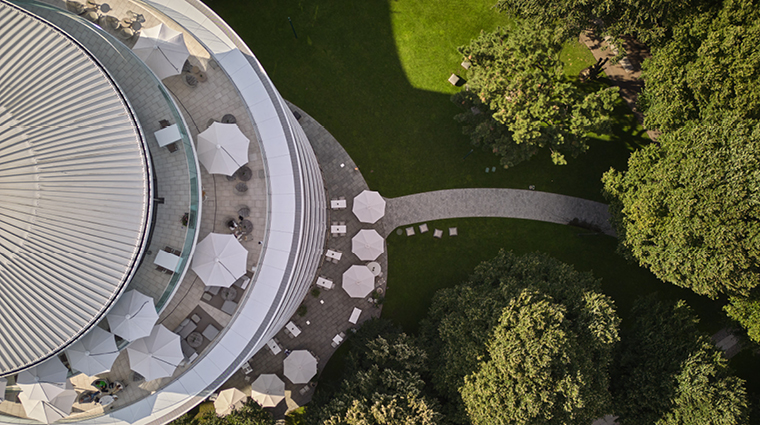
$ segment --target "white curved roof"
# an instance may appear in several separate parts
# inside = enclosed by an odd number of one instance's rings
[[[138,265],[149,230],[152,194],[149,162],[138,126],[128,104],[106,72],[75,42],[56,28],[8,4],[0,2],[0,95],[0,377],[42,362],[72,343],[98,321],[121,293]]]

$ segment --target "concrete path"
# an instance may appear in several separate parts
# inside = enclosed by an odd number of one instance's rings
[[[481,217],[495,217],[527,219],[562,224],[568,224],[574,219],[587,223],[602,230],[606,235],[615,236],[615,232],[609,222],[608,205],[597,202],[563,195],[537,191],[513,189],[454,189],[429,192],[387,199],[386,216],[378,222],[378,228],[382,229],[381,233],[385,238],[397,227],[434,220],[450,218]]]

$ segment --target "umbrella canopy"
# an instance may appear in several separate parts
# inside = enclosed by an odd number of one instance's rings
[[[317,360],[306,350],[294,350],[284,361],[284,374],[293,384],[303,384],[308,383],[311,378],[317,374]]]
[[[132,49],[135,54],[162,80],[167,77],[181,73],[183,65],[189,56],[189,52],[185,44],[182,33],[169,28],[163,24],[159,24],[158,26],[141,30],[139,38]]]
[[[217,398],[214,402],[216,413],[221,416],[225,416],[234,410],[242,407],[248,397],[241,391],[236,388],[230,388],[220,392]]]
[[[50,401],[62,393],[66,388],[68,370],[56,356],[51,358],[39,365],[19,373],[17,379],[17,384],[21,389],[26,398],[30,400],[37,400]]]
[[[378,256],[384,252],[384,239],[373,229],[362,229],[352,239],[352,251],[360,260],[367,261],[374,261]]]
[[[374,289],[375,277],[368,267],[363,265],[353,265],[343,274],[342,287],[352,298],[362,298],[371,293]]]
[[[251,395],[253,399],[263,407],[274,407],[282,401],[285,397],[285,384],[276,374],[262,374],[251,385]]]
[[[212,233],[197,244],[193,260],[192,269],[207,286],[213,286],[230,287],[235,281],[246,273],[248,252],[232,234],[218,234]]]
[[[5,399],[5,394],[7,383],[7,379],[3,378],[0,378],[0,402],[4,401]]]
[[[125,293],[111,310],[107,316],[108,323],[112,333],[128,341],[133,341],[148,336],[151,332],[158,318],[153,299],[135,290],[132,290]]]
[[[69,383],[61,393],[49,401],[29,398],[28,394],[22,392],[18,397],[25,411],[27,417],[48,424],[56,421],[68,416],[71,412],[72,406],[77,397],[77,393],[72,388]]]
[[[231,124],[215,122],[207,129],[198,135],[197,140],[197,153],[199,160],[211,174],[222,174],[230,176],[249,161],[248,156],[248,151],[250,140],[244,135],[236,124]]]
[[[95,326],[88,334],[73,344],[66,351],[67,357],[72,368],[90,376],[109,371],[119,354],[113,334]]]
[[[147,382],[159,378],[171,376],[178,365],[184,358],[181,347],[179,335],[172,332],[162,325],[156,325],[153,329],[149,336],[132,342],[127,348],[127,352],[129,359],[131,369],[144,377]]]
[[[374,223],[384,216],[386,203],[382,196],[377,191],[372,191],[364,190],[354,198],[352,210],[355,215],[361,222],[368,223]]]

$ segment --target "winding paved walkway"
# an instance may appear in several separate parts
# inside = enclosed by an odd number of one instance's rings
[[[601,229],[607,235],[616,236],[609,220],[608,205],[575,197],[537,191],[513,189],[453,189],[422,193],[387,199],[386,215],[378,224],[383,236],[387,237],[396,227],[440,219],[474,217],[494,217],[528,219],[561,224],[569,224],[574,218]]]

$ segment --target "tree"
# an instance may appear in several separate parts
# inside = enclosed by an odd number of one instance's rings
[[[471,136],[473,143],[490,147],[495,154],[502,156],[501,163],[505,168],[513,166],[535,154],[540,148],[549,147],[554,164],[566,164],[565,155],[576,156],[588,149],[587,141],[588,133],[606,131],[611,121],[611,113],[618,96],[616,87],[610,87],[587,93],[564,76],[560,59],[561,44],[553,40],[551,28],[544,28],[531,21],[526,21],[511,29],[499,28],[493,33],[482,33],[468,45],[460,47],[459,51],[471,64],[468,83],[472,92],[484,107],[473,111],[474,99],[468,94],[457,95],[451,100],[467,109],[455,119],[466,124],[463,132]],[[480,113],[488,114],[481,118]]]
[[[610,210],[619,239],[621,250],[647,268],[664,281],[691,289],[696,293],[713,297],[722,293],[745,296],[760,283],[759,267],[760,257],[760,130],[759,121],[730,117],[688,123],[684,128],[661,135],[658,145],[650,145],[630,156],[627,173],[609,170],[603,177],[605,196],[611,201]]]
[[[593,28],[599,33],[618,38],[625,35],[634,35],[642,42],[652,45],[658,45],[668,40],[671,28],[695,12],[708,8],[715,3],[709,0],[650,0],[646,1],[632,0],[499,0],[495,6],[498,10],[510,12],[522,18],[537,19],[542,26],[556,26],[556,39],[561,40],[576,38],[580,32],[588,28]]]
[[[622,332],[622,342],[619,349],[612,379],[612,391],[620,424],[653,424],[664,425],[687,424],[714,424],[729,425],[745,423],[748,410],[743,381],[731,375],[726,361],[712,343],[709,337],[701,333],[697,327],[698,320],[695,314],[683,301],[668,304],[658,301],[653,295],[636,301],[631,312],[632,324]]]
[[[642,76],[646,84],[639,102],[646,115],[645,127],[667,131],[676,130],[692,119],[704,120],[727,111],[739,116],[756,119],[760,118],[760,25],[760,7],[754,0],[725,0],[721,9],[692,15],[673,28],[673,38],[662,47],[653,51],[653,56],[644,63]]]
[[[225,416],[218,416],[213,409],[207,411],[201,415],[197,415],[191,412],[186,414],[176,420],[171,424],[180,425],[274,425],[275,422],[271,414],[262,408],[259,404],[252,400],[248,400],[244,406],[236,410]]]
[[[737,322],[746,329],[748,337],[754,341],[760,343],[760,301],[757,295],[757,289],[748,297],[739,297],[737,296],[729,298],[730,303],[723,307],[729,317]]]
[[[425,371],[427,354],[410,337],[383,321],[368,321],[352,340],[343,378],[338,389],[328,394],[316,394],[312,404],[312,410],[307,413],[307,423],[331,425],[411,424],[432,425],[438,423],[440,417],[436,400],[425,393],[425,384],[420,374]]]
[[[611,344],[592,345],[603,339],[617,340],[617,320],[610,299],[596,293],[600,288],[599,282],[589,273],[577,272],[570,266],[541,253],[518,256],[502,250],[494,259],[480,264],[466,282],[455,287],[439,290],[434,297],[428,316],[421,325],[421,337],[430,357],[431,381],[437,392],[449,400],[448,406],[461,406],[462,397],[458,390],[465,382],[465,377],[478,370],[481,364],[489,360],[488,344],[505,308],[526,288],[552,298],[553,302],[562,305],[584,339],[590,354],[600,366],[597,373],[604,375],[608,349]],[[446,412],[449,418],[463,423],[467,421],[465,412]]]
[[[481,363],[478,370],[465,378],[465,384],[460,390],[469,415],[474,425],[507,424],[548,424],[589,423],[611,411],[606,370],[611,358],[610,351],[617,338],[617,325],[614,311],[609,300],[599,294],[587,293],[588,311],[600,318],[599,327],[590,333],[572,319],[565,306],[554,302],[551,297],[525,289],[504,310],[488,346],[489,360]]]

